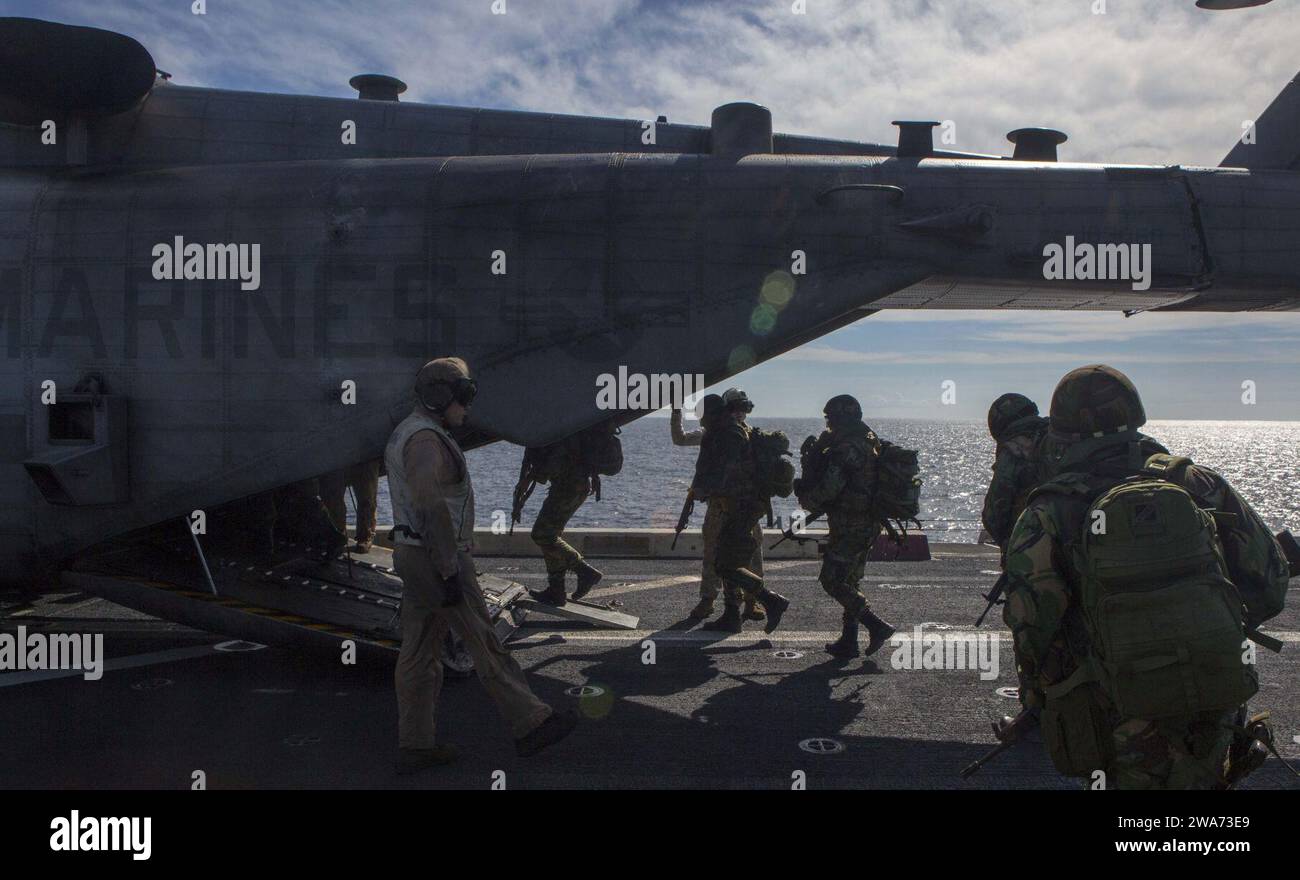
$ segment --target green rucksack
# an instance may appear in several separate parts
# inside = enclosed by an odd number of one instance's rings
[[[888,528],[891,520],[903,525],[910,521],[916,522],[919,512],[919,503],[922,481],[919,477],[919,463],[917,451],[903,448],[888,441],[881,441],[876,462],[876,482],[874,494],[874,512]]]
[[[1259,690],[1256,670],[1244,657],[1246,639],[1241,598],[1229,578],[1212,512],[1203,509],[1185,488],[1161,476],[1187,462],[1164,454],[1149,458],[1143,472],[1093,494],[1076,541],[1067,547],[1077,580],[1082,618],[1092,650],[1076,679],[1095,681],[1120,717],[1155,719],[1238,708]]]
[[[593,476],[614,476],[620,473],[624,462],[623,452],[619,436],[621,432],[618,427],[608,424],[600,424],[584,430],[580,435],[580,453],[584,468]]]
[[[832,438],[832,434],[828,431],[824,431],[818,436],[807,435],[801,446],[800,453],[800,482],[810,486],[814,486],[820,483],[829,461],[829,454]]]
[[[786,498],[792,494],[795,470],[791,458],[790,443],[787,435],[780,431],[767,432],[757,428],[749,428],[749,442],[754,461],[754,480],[756,492],[761,498],[779,497]]]
[[[561,442],[542,447],[529,447],[525,449],[521,470],[521,481],[526,476],[537,483],[546,484],[552,479],[559,475],[561,462],[564,456]]]

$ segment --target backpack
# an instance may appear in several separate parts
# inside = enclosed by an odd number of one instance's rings
[[[817,485],[821,480],[829,460],[829,453],[832,436],[828,430],[817,436],[808,435],[801,446],[800,453],[800,469],[801,477],[796,483],[796,493],[799,489],[798,483],[811,486]]]
[[[1231,580],[1221,550],[1215,519],[1184,487],[1162,476],[1189,462],[1166,455],[1151,456],[1140,474],[1100,485],[1065,476],[1036,490],[1031,497],[1056,490],[1088,498],[1078,535],[1066,548],[1076,581],[1082,622],[1091,648],[1075,675],[1047,689],[1044,737],[1061,770],[1061,757],[1053,747],[1053,741],[1075,739],[1072,749],[1079,752],[1078,727],[1070,720],[1072,692],[1081,684],[1094,683],[1119,717],[1157,719],[1237,709],[1259,690],[1256,668],[1244,660],[1245,631],[1241,598]],[[1048,719],[1059,715],[1061,731],[1049,730]]]
[[[749,442],[754,461],[754,481],[756,493],[763,498],[777,497],[786,498],[792,494],[795,473],[789,439],[785,433],[780,431],[767,432],[757,428],[750,428]]]
[[[614,476],[620,472],[624,461],[619,428],[615,426],[597,425],[582,432],[580,436],[580,454],[583,465],[589,474],[599,476]]]
[[[903,448],[887,441],[880,441],[876,463],[876,480],[873,505],[876,514],[886,526],[891,519],[901,523],[916,521],[919,514],[919,503],[922,481],[919,477],[919,463],[917,451]]]
[[[558,461],[560,457],[560,444],[552,444],[544,447],[529,447],[525,449],[524,457],[521,469],[521,480],[526,475],[530,476],[532,480],[540,484],[546,484],[558,475],[557,471],[559,466]]]

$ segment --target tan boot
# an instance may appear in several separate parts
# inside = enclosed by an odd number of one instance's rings
[[[745,620],[756,621],[760,621],[765,619],[766,615],[763,609],[757,605],[753,598],[747,598],[744,600],[742,616]]]

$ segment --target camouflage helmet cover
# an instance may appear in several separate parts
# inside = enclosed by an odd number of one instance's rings
[[[829,421],[835,424],[849,423],[861,420],[864,415],[860,404],[853,396],[846,394],[833,397],[827,401],[823,411]]]
[[[1140,428],[1146,421],[1146,415],[1139,395],[1131,380],[1120,371],[1105,365],[1090,365],[1070,371],[1060,381],[1053,395],[1050,413],[1051,430],[1056,434],[1080,437],[1100,436]]]
[[[1008,393],[1002,395],[995,400],[988,411],[988,426],[991,436],[995,439],[1000,439],[1004,431],[1014,422],[1025,417],[1038,415],[1039,411],[1036,403],[1025,396],[1017,393]]]
[[[745,412],[751,412],[754,407],[752,402],[743,389],[733,387],[725,390],[721,398],[722,402],[728,409],[739,410]]]
[[[720,413],[724,408],[724,401],[722,396],[712,393],[704,396],[700,401],[699,416],[700,420],[706,420]]]

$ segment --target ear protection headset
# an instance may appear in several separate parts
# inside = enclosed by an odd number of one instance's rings
[[[434,383],[426,389],[428,394],[417,391],[423,406],[435,413],[440,414],[453,402],[458,402],[464,407],[468,408],[476,397],[477,385],[474,379],[465,377],[459,377],[451,383],[443,382]]]

